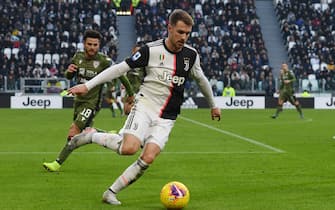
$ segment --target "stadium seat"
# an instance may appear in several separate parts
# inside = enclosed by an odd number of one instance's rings
[[[78,51],[83,51],[84,50],[84,46],[83,43],[78,43],[77,42],[76,47]]]
[[[321,62],[320,67],[321,72],[322,71],[327,70],[327,63],[323,62]]]
[[[10,59],[11,57],[12,52],[10,51],[12,51],[11,48],[5,48],[4,51],[4,56],[5,54],[7,58]]]
[[[320,65],[318,64],[313,64],[312,67],[313,71],[317,71],[320,70]]]
[[[244,24],[242,23],[244,22],[237,20],[235,24],[237,25],[235,26],[239,26]]]
[[[61,42],[61,48],[68,48],[69,46],[68,42],[63,42],[65,41]]]
[[[66,85],[68,84],[64,81],[62,80],[60,81],[61,89],[65,90],[64,89],[70,88]]]
[[[93,17],[94,22],[100,26],[101,24],[101,16],[99,14],[95,14]]]
[[[43,63],[46,64],[51,64],[51,54],[48,53],[44,54],[44,56]]]
[[[30,50],[34,52],[36,48],[37,44],[37,38],[35,36],[31,36],[29,39],[29,50]]]
[[[316,80],[316,75],[314,74],[309,74],[308,76],[308,80]]]
[[[319,91],[319,85],[317,80],[315,78],[314,80],[310,80],[311,86],[312,84],[311,89],[313,91]]]
[[[329,7],[330,6],[326,3],[322,3],[321,6],[322,11],[324,11],[328,9]]]
[[[199,37],[199,33],[197,32],[192,32],[191,35],[191,37]]]
[[[63,34],[64,35],[65,35],[68,39],[70,35],[68,31],[64,31]]]
[[[308,75],[308,79],[304,79],[302,80],[302,84],[301,86],[302,90],[308,90],[315,91],[319,91],[319,85],[317,80],[316,79],[314,74],[310,74],[312,75]]]
[[[12,48],[12,53],[15,57],[16,58],[18,59],[19,48]]]
[[[263,90],[263,82],[262,81],[258,81],[257,88],[260,92],[261,91]]]
[[[42,67],[43,63],[43,54],[39,53],[37,53],[35,57],[35,64],[40,64]]]
[[[321,10],[321,4],[319,3],[314,3],[313,6],[314,10]]]
[[[203,15],[202,5],[200,4],[196,4],[195,7],[195,11],[200,13],[201,15],[202,17]]]
[[[223,89],[224,89],[224,85],[223,81],[219,81],[221,80],[217,81],[217,85],[216,83],[217,89],[217,93],[218,95],[222,95]]]
[[[59,64],[60,57],[58,53],[54,53],[53,55],[52,53],[52,58],[51,61],[52,59],[52,63]]]
[[[75,42],[73,42],[71,43],[72,47],[77,48],[77,43]]]
[[[296,42],[294,41],[290,41],[288,44],[288,51],[292,51],[291,50],[296,44]]]
[[[309,80],[307,79],[302,79],[302,83],[301,86],[302,90],[309,90]]]

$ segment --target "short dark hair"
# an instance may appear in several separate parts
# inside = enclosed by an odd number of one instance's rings
[[[181,9],[175,9],[170,15],[169,20],[169,24],[172,25],[176,25],[178,21],[182,21],[183,22],[187,25],[189,26],[193,26],[194,24],[193,18],[185,11]]]
[[[89,29],[90,30],[86,30],[84,34],[84,40],[86,40],[88,38],[94,38],[99,39],[100,42],[102,38],[102,36],[99,32],[95,30]]]

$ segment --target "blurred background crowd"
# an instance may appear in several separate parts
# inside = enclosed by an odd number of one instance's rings
[[[96,0],[4,0],[0,7],[0,57],[0,91],[16,91],[21,89],[20,78],[62,78],[72,56],[78,50],[83,50],[83,34],[86,29],[92,28],[100,31],[103,36],[101,51],[116,61],[118,57],[118,38],[117,11],[120,7],[120,1]],[[187,11],[193,16],[195,23],[188,44],[197,49],[200,55],[203,70],[208,78],[216,95],[222,95],[223,87],[230,85],[238,91],[259,91],[267,95],[272,95],[277,89],[277,79],[268,57],[268,52],[263,39],[260,22],[257,14],[254,0],[171,0],[157,1],[137,1],[134,9],[129,0],[130,8],[135,18],[134,32],[136,33],[138,43],[144,43],[167,36],[168,13],[175,8],[181,8]],[[334,79],[335,39],[335,4],[332,0],[324,1],[277,0],[273,2],[273,8],[277,17],[290,65],[300,83],[313,81],[324,91],[332,91],[335,87]],[[188,91],[196,94],[197,90],[191,81],[188,85]]]

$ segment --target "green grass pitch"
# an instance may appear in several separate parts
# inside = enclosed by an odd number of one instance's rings
[[[335,206],[335,140],[331,138],[335,133],[333,122],[335,118],[335,112],[331,110],[322,110],[304,109],[305,119],[301,120],[294,109],[285,109],[278,119],[271,119],[274,110],[223,110],[221,122],[212,121],[208,109],[190,110],[183,110],[171,134],[169,142],[163,152],[136,183],[119,193],[118,198],[123,202],[121,206],[110,206],[101,202],[102,194],[129,164],[139,156],[121,156],[97,145],[89,145],[74,152],[58,173],[47,173],[42,167],[43,161],[52,161],[63,146],[72,115],[72,109],[52,110],[20,110],[0,109],[0,210],[98,210],[109,209],[132,210],[164,210],[158,198],[160,190],[165,183],[176,180],[188,186],[191,196],[187,210],[333,210]],[[95,121],[95,126],[107,130],[114,130],[121,127],[125,119],[120,117],[112,118],[109,109],[102,109]]]

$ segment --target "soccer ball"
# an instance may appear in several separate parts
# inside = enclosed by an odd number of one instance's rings
[[[160,199],[163,205],[168,209],[181,209],[185,207],[188,203],[190,198],[190,194],[188,189],[183,183],[176,181],[172,181],[163,186],[160,193]]]

